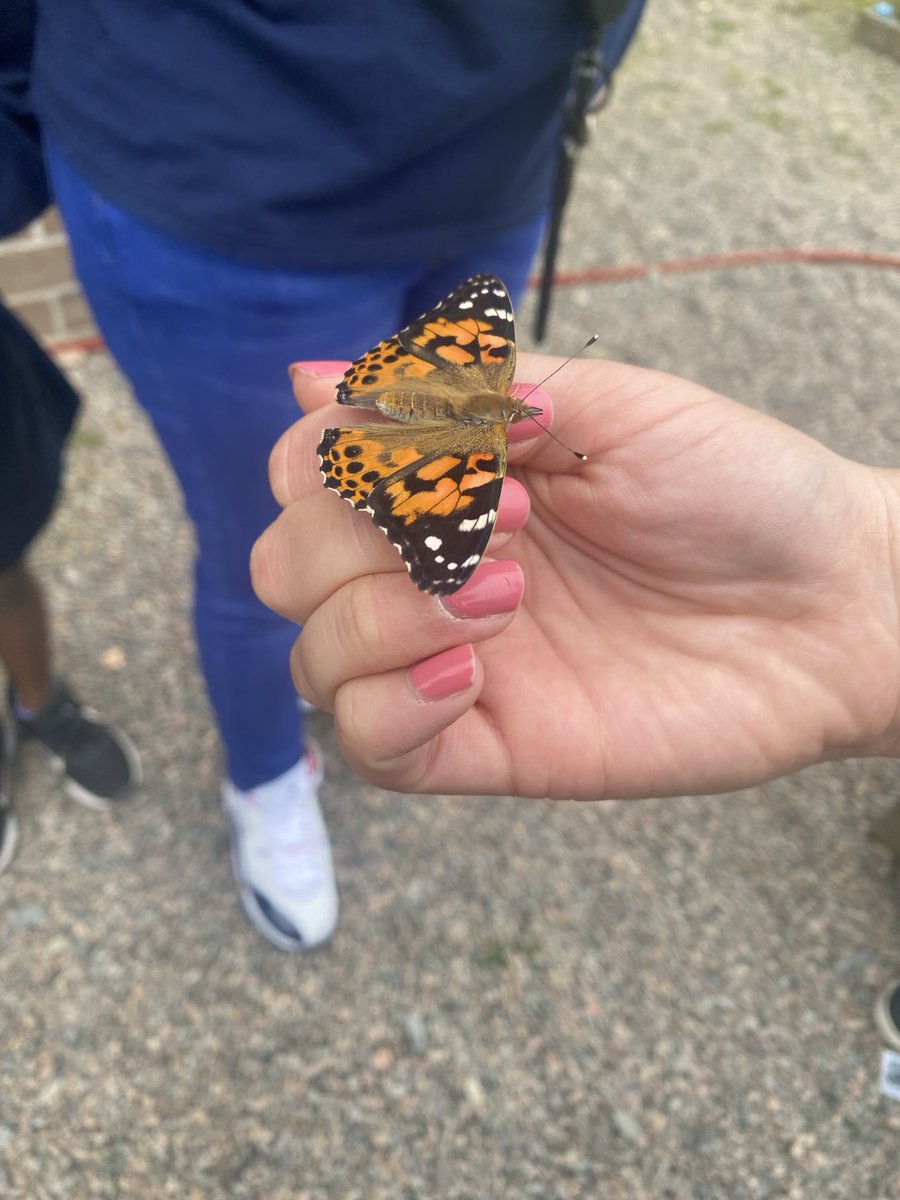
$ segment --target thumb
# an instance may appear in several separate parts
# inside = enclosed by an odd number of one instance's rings
[[[309,361],[293,363],[288,368],[296,400],[302,410],[308,414],[334,401],[336,385],[350,364],[346,361],[325,360],[327,361]]]

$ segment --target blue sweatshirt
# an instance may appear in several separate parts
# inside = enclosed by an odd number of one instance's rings
[[[561,108],[574,54],[584,43],[587,27],[582,4],[563,0],[41,0],[33,85],[37,114],[62,153],[98,192],[150,225],[203,247],[262,266],[323,268],[439,259],[466,251],[480,241],[536,217],[548,204]],[[623,14],[607,28],[604,45],[611,64],[620,58],[637,24],[645,0],[630,0]]]

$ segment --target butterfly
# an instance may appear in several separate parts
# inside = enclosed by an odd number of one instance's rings
[[[337,387],[338,403],[375,409],[397,422],[324,429],[318,448],[324,483],[359,510],[368,513],[401,554],[417,589],[437,595],[454,593],[469,579],[483,556],[494,526],[508,457],[507,430],[510,424],[539,415],[541,411],[508,394],[515,370],[515,326],[512,306],[505,285],[493,275],[478,273],[456,288],[445,300],[353,363]]]

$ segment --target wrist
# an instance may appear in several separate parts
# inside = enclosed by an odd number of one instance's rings
[[[871,673],[872,690],[880,696],[880,704],[873,707],[871,726],[856,752],[857,756],[872,757],[877,756],[900,757],[900,470],[861,468],[870,476],[877,515],[872,521],[871,562],[866,577],[870,593],[868,609],[872,618],[873,646],[865,674]]]

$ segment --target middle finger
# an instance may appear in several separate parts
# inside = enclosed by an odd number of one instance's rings
[[[251,572],[256,593],[266,605],[300,625],[327,597],[352,580],[368,574],[407,573],[399,553],[366,514],[354,510],[347,502],[323,489],[289,505],[258,540],[251,553]],[[504,481],[494,534],[488,547],[493,554],[504,547],[512,534],[526,523],[529,513],[528,493],[518,481],[508,477]],[[406,579],[407,586],[414,591],[414,585]]]
[[[295,682],[301,693],[322,708],[331,708],[335,691],[349,680],[409,667],[448,649],[496,637],[512,619],[524,593],[524,575],[518,563],[507,561],[482,563],[464,586],[452,596],[436,597],[420,593],[400,574],[363,576],[339,589],[311,614],[292,655]]]

